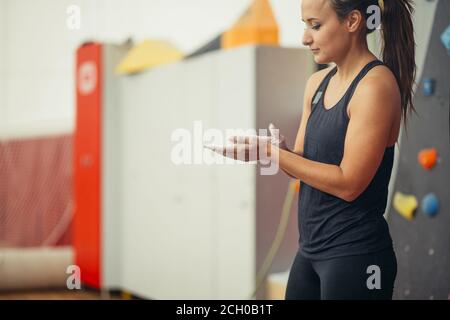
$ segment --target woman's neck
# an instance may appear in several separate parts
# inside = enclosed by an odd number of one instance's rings
[[[337,71],[335,75],[336,79],[339,83],[346,83],[352,80],[361,69],[369,62],[378,58],[368,49],[367,42],[362,45],[357,45],[356,43],[350,47],[346,54],[339,61],[335,61],[337,67]]]

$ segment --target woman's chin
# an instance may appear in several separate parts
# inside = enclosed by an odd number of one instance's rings
[[[321,56],[320,58],[318,54],[313,54],[314,60],[317,64],[321,64],[322,63],[321,60],[322,62]]]
[[[320,64],[327,64],[331,62],[327,61],[327,59],[323,59],[325,58],[318,56],[320,55],[314,55],[314,59],[315,63]]]

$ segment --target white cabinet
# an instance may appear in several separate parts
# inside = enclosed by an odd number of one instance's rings
[[[175,129],[187,129],[194,139],[196,121],[201,121],[202,129],[215,128],[225,133],[225,129],[266,129],[270,121],[280,127],[293,145],[301,114],[304,88],[314,66],[310,53],[303,49],[246,46],[235,50],[213,52],[202,56],[153,69],[137,75],[123,77],[120,81],[120,123],[121,167],[117,169],[122,183],[121,198],[121,264],[123,289],[145,298],[164,299],[246,299],[254,289],[256,273],[274,237],[289,178],[283,173],[273,176],[261,176],[259,169],[255,164],[228,165],[208,164],[175,165],[171,160],[171,151],[176,142],[170,140]],[[284,242],[271,271],[283,271],[289,267],[297,248],[296,204],[294,202],[290,226]]]

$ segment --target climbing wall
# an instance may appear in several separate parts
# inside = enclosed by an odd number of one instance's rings
[[[449,102],[450,86],[450,54],[444,46],[441,36],[450,24],[450,1],[439,1],[436,13],[422,76],[416,80],[419,85],[413,101],[418,115],[411,115],[407,132],[403,131],[400,147],[400,159],[393,199],[388,219],[398,262],[398,270],[393,299],[450,299],[450,155]]]

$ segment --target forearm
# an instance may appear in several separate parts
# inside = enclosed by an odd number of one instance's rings
[[[339,166],[313,161],[291,152],[277,148],[272,146],[272,152],[279,152],[279,157],[278,162],[281,169],[294,177],[311,186],[322,191],[336,196],[345,200],[349,199],[351,197],[351,193],[347,185],[345,177],[343,172]]]
[[[288,176],[294,179],[299,179],[297,178],[291,173],[285,169],[281,168]]]
[[[280,167],[281,170],[283,171],[289,176],[294,179],[298,179],[299,178],[295,177],[293,173],[289,171],[285,168]],[[296,153],[293,151],[289,149],[287,150],[285,151],[287,151],[294,154],[294,155],[298,155],[301,156],[304,154],[302,153]]]

